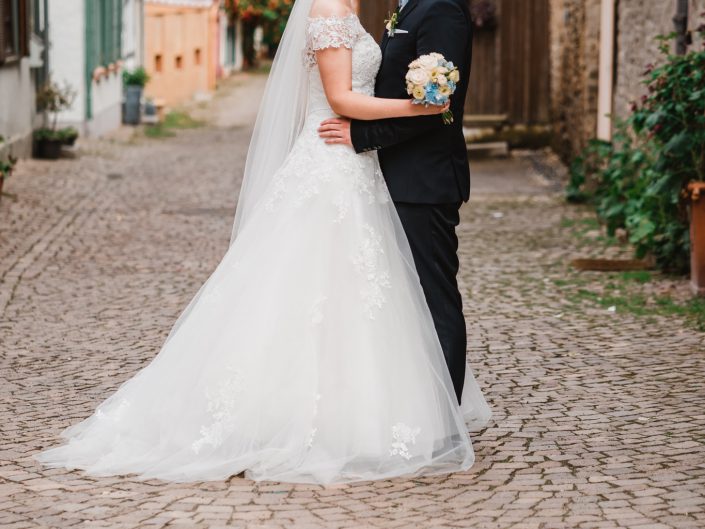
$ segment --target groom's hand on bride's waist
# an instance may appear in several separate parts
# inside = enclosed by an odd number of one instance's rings
[[[319,136],[328,144],[336,144],[352,146],[351,133],[351,123],[349,119],[345,118],[332,118],[322,122],[318,130]]]

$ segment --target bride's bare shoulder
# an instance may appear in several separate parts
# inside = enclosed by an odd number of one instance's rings
[[[331,17],[343,17],[351,15],[355,13],[352,7],[350,0],[314,0],[309,16],[317,18],[320,17],[324,18]]]

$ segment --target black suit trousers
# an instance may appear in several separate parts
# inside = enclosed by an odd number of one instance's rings
[[[462,308],[462,298],[458,289],[457,276],[459,270],[457,227],[459,223],[459,210],[462,203],[444,204],[423,204],[394,202],[407,236],[420,280],[434,323],[459,403],[462,394],[466,365],[466,351],[467,347],[466,326]]]

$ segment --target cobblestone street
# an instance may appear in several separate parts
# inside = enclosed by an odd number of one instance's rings
[[[682,315],[630,311],[600,302],[607,287],[617,291],[633,288],[630,280],[605,275],[571,270],[571,258],[627,254],[619,245],[603,243],[587,209],[566,205],[544,155],[525,153],[508,159],[473,161],[473,197],[463,210],[460,229],[463,294],[468,325],[469,360],[496,415],[487,429],[472,435],[478,463],[465,474],[328,487],[252,482],[237,476],[225,482],[174,484],[123,477],[89,478],[78,472],[42,469],[31,456],[57,442],[60,431],[81,419],[156,354],[175,319],[220,260],[227,247],[254,114],[250,94],[260,92],[264,78],[240,75],[228,81],[211,102],[190,109],[192,116],[207,123],[157,140],[122,132],[109,139],[82,142],[78,157],[55,162],[23,161],[7,184],[0,206],[0,413],[0,526],[5,529],[44,528],[305,528],[654,529],[705,528],[705,335]],[[638,287],[648,297],[667,293],[677,301],[688,296],[686,281],[656,275]]]

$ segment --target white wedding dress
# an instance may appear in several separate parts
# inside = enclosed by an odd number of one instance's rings
[[[262,200],[157,357],[101,405],[91,417],[65,431],[66,444],[39,454],[38,459],[49,466],[84,469],[90,476],[132,474],[175,481],[220,480],[244,471],[252,479],[325,484],[467,470],[475,459],[467,430],[485,425],[491,413],[469,369],[460,411],[403,231],[385,185],[375,153],[357,155],[348,146],[328,146],[316,135],[319,122],[334,115],[325,97],[313,50],[342,45],[353,49],[353,90],[372,96],[381,50],[354,15],[344,18],[309,18],[304,59],[308,70],[310,89],[306,122],[283,166],[276,172]]]

